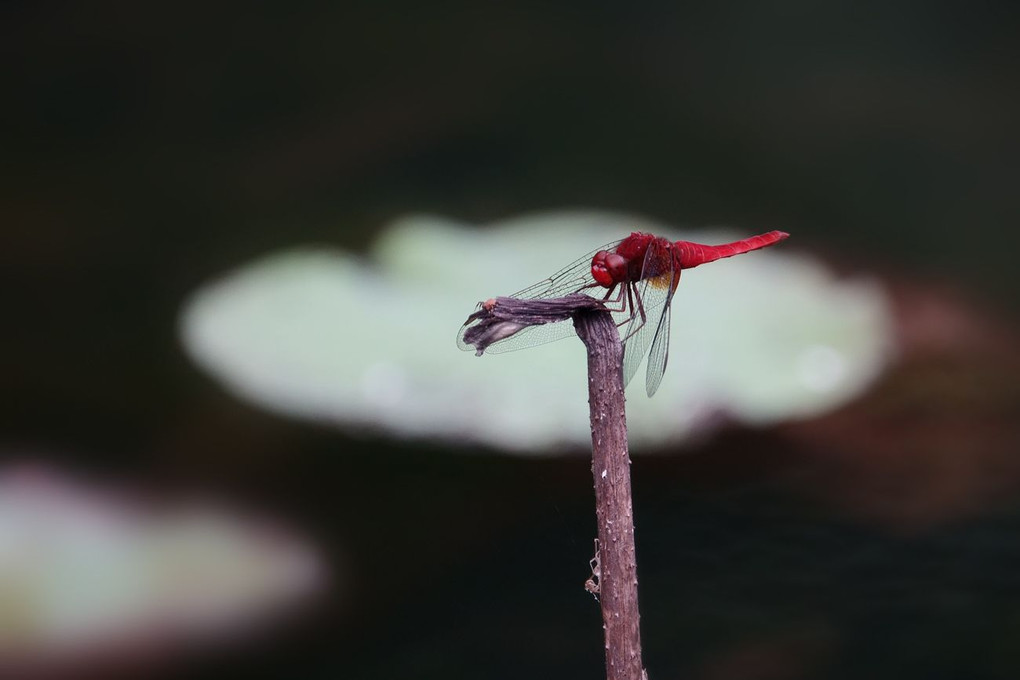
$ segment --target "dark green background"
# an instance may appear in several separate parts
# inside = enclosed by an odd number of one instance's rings
[[[278,512],[313,533],[339,567],[339,587],[306,622],[242,650],[166,669],[218,677],[228,669],[253,677],[438,678],[598,678],[602,664],[599,613],[582,586],[594,528],[589,473],[583,457],[550,462],[514,460],[454,446],[398,444],[276,419],[234,402],[185,360],[174,333],[183,296],[210,277],[273,249],[314,241],[362,250],[389,218],[425,210],[481,222],[540,209],[585,206],[640,213],[678,225],[728,224],[749,232],[780,228],[850,271],[865,269],[952,285],[1000,310],[1016,304],[1020,6],[1015,3],[804,2],[614,3],[4,3],[0,9],[4,104],[0,108],[0,280],[5,300],[0,366],[5,396],[0,431],[11,457],[36,457],[165,489],[206,487]],[[1012,504],[906,537],[804,501],[802,472],[821,451],[798,451],[776,433],[735,433],[682,458],[639,459],[634,466],[647,664],[653,677],[979,678],[1020,675],[1020,514]],[[718,660],[749,644],[751,660],[733,669]]]

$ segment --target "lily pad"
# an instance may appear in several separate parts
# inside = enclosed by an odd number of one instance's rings
[[[276,525],[211,503],[183,502],[166,505],[140,501],[136,495],[108,489],[36,466],[0,468],[0,667],[5,673],[13,668],[70,667],[82,659],[103,659],[106,664],[138,654],[140,649],[176,651],[186,642],[208,642],[242,633],[306,599],[324,586],[324,568],[315,549]]]
[[[184,306],[179,330],[190,356],[240,398],[279,413],[349,428],[367,428],[403,436],[455,439],[522,453],[556,453],[585,450],[589,441],[584,347],[571,338],[521,352],[476,358],[455,348],[454,335],[478,301],[523,289],[599,246],[636,230],[713,244],[748,235],[722,230],[682,232],[632,216],[595,212],[541,214],[478,227],[438,217],[418,216],[399,220],[386,229],[366,258],[339,249],[305,246],[269,255],[198,289]],[[674,300],[672,344],[664,383],[653,400],[644,397],[641,373],[629,386],[628,422],[634,450],[678,442],[726,418],[755,426],[814,416],[836,408],[862,392],[881,371],[893,351],[890,311],[881,287],[872,279],[839,280],[815,259],[796,252],[795,237],[778,247],[714,263],[685,273]]]

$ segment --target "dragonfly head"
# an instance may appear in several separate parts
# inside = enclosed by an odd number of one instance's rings
[[[627,261],[619,254],[603,250],[596,253],[592,259],[591,272],[594,279],[598,284],[606,288],[610,288],[624,280],[627,274]]]

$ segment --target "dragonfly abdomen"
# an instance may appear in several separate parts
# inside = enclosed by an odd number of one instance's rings
[[[675,245],[678,249],[680,254],[680,266],[684,269],[695,267],[702,264],[744,253],[772,245],[788,237],[788,233],[780,231],[772,231],[767,233],[721,245],[707,245],[684,241],[677,241]]]

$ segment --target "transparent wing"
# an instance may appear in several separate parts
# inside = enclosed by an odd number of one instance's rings
[[[614,249],[623,239],[619,239],[604,245],[579,258],[551,276],[510,296],[520,299],[547,299],[565,296],[574,293],[582,293],[594,297],[601,298],[605,296],[607,290],[595,282],[591,275],[591,261],[598,251]],[[525,327],[504,339],[493,342],[485,347],[485,353],[503,353],[537,346],[565,338],[574,334],[572,321],[566,320],[550,323]],[[474,323],[470,321],[460,328],[457,338],[457,344],[462,350],[477,351],[474,346],[464,341],[464,333]],[[625,315],[619,311],[616,315]]]
[[[509,296],[521,299],[553,298],[579,292],[589,294],[595,297],[604,294],[604,289],[595,282],[591,275],[591,264],[594,256],[598,251],[615,249],[623,239],[619,239],[595,249],[571,263],[551,276]]]
[[[648,397],[652,397],[661,383],[667,363],[671,323],[671,306],[676,284],[675,282],[670,286],[670,291],[664,305],[651,347],[648,358],[646,376],[646,392]],[[675,279],[679,278],[679,271],[675,271]]]
[[[562,339],[574,334],[573,323],[569,320],[544,324],[528,326],[507,337],[486,346],[483,352],[497,354],[533,347]],[[477,351],[475,346],[464,341],[464,333],[472,325],[470,321],[461,327],[457,337],[457,344],[462,350]]]
[[[661,311],[667,296],[666,291],[653,286],[645,280],[634,287],[635,297],[640,297],[640,303],[636,298],[634,314],[621,336],[624,340],[623,379],[625,387],[635,375],[655,335],[656,330],[661,322]],[[643,321],[638,306],[643,305],[645,316]]]
[[[676,274],[672,268],[673,261],[671,249],[672,244],[663,245],[658,241],[652,243],[647,250],[642,272],[642,279],[632,287],[633,295],[633,313],[622,336],[624,344],[623,370],[624,387],[633,378],[664,320],[668,323],[668,303],[676,286]],[[665,270],[655,276],[645,276],[653,264],[658,262],[660,267],[666,265]]]

